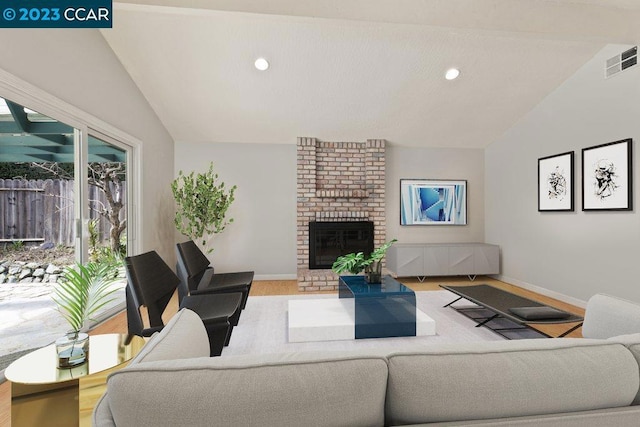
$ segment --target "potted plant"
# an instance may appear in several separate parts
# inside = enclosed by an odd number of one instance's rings
[[[332,266],[332,270],[338,274],[346,272],[353,274],[358,274],[364,271],[365,273],[364,278],[367,283],[381,283],[382,271],[382,261],[390,246],[398,240],[394,239],[376,249],[366,258],[363,252],[351,253],[338,257]]]
[[[177,207],[175,218],[175,225],[180,232],[195,241],[201,239],[202,245],[206,247],[209,237],[213,234],[222,232],[228,224],[233,222],[233,218],[225,219],[226,213],[234,199],[235,185],[226,191],[224,182],[218,183],[218,176],[213,170],[213,163],[211,163],[209,169],[206,173],[200,173],[196,175],[192,172],[186,176],[180,170],[178,177],[170,184]],[[213,252],[213,247],[206,252]]]
[[[59,367],[66,368],[80,365],[86,361],[88,354],[88,334],[83,331],[87,323],[98,310],[113,300],[112,294],[118,289],[112,286],[118,279],[118,265],[112,262],[91,262],[84,265],[79,263],[65,268],[59,278],[54,290],[53,300],[57,305],[59,311],[69,324],[70,330],[65,336],[56,340]]]

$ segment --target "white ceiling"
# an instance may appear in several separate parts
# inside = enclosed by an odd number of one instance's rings
[[[322,140],[361,141],[370,138],[383,138],[396,145],[411,146],[483,148],[494,141],[608,43],[636,45],[640,36],[640,0],[270,0],[127,0],[114,2],[114,27],[101,32],[176,142],[295,143],[297,136],[312,136]],[[453,65],[461,69],[461,77],[454,81],[445,81],[444,72]],[[257,57],[266,57],[272,66],[263,73],[252,67]]]

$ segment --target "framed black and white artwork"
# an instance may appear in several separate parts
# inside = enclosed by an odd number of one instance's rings
[[[538,211],[574,211],[574,151],[563,153],[538,159]]]
[[[582,149],[582,211],[599,210],[632,210],[632,138]]]

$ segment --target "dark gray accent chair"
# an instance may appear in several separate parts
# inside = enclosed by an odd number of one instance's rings
[[[206,256],[197,246],[193,240],[176,244],[177,261],[176,270],[178,276],[182,282],[186,284],[188,295],[212,294],[234,292],[241,292],[243,297],[242,300],[242,308],[245,309],[254,275],[253,271],[234,272],[222,273],[215,273],[214,267]]]
[[[149,336],[163,328],[164,324],[161,317],[176,290],[181,285],[181,281],[170,268],[155,251],[125,258],[126,269],[128,281],[127,288],[127,314],[129,331],[129,335]],[[209,338],[210,356],[219,356],[224,346],[228,344],[233,328],[238,322],[241,310],[242,294],[229,292],[217,295],[179,296],[179,309],[187,308],[198,314],[205,326]],[[144,328],[140,309],[142,305],[146,306],[150,328]]]

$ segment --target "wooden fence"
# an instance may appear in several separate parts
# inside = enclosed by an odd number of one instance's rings
[[[74,221],[74,180],[36,180],[0,179],[0,242],[50,242],[67,246],[73,245],[75,236]],[[107,205],[107,200],[102,191],[94,186],[89,186],[90,219],[94,219],[99,216],[94,208],[100,204]],[[108,241],[110,225],[106,219],[100,219],[99,226],[99,234],[102,241]],[[126,205],[120,212],[120,219],[126,218]],[[123,181],[122,185],[123,196],[122,200],[126,200],[126,186]]]

